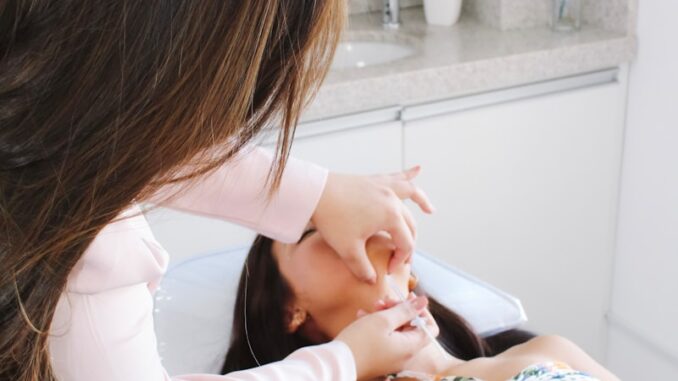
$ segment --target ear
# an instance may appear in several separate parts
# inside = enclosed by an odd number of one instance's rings
[[[306,310],[301,308],[295,305],[294,307],[287,309],[286,318],[287,325],[287,329],[288,333],[293,333],[297,331],[306,321],[308,317],[308,314]]]
[[[413,291],[416,287],[418,283],[418,281],[417,277],[412,274],[410,274],[410,277],[408,281],[408,291]]]

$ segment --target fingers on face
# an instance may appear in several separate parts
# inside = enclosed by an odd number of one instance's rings
[[[439,328],[432,315],[428,309],[425,309],[423,313],[423,317],[429,330],[433,335],[434,336],[438,336],[440,332]]]
[[[398,344],[397,343],[398,347],[403,348],[410,348],[411,353],[417,353],[420,349],[424,347],[429,343],[429,339],[423,330],[413,327],[408,328],[404,329],[397,332],[397,335],[393,335]]]
[[[378,312],[383,315],[386,320],[390,329],[395,330],[407,324],[424,310],[428,304],[428,299],[424,296],[420,296],[409,301],[397,304],[397,305],[389,309]]]
[[[407,302],[402,303],[393,299],[378,300],[374,305],[375,311],[385,313],[384,317],[389,327],[400,332],[404,332],[416,330],[420,330],[411,324],[417,315],[423,319],[431,333],[436,337],[439,333],[439,328],[430,312],[426,307],[428,303],[428,299],[424,297],[417,297],[414,293],[410,293],[407,298]],[[368,314],[365,310],[360,309],[357,313],[357,317],[359,318]],[[420,303],[416,307],[415,303]]]
[[[363,241],[359,241],[354,244],[353,248],[349,249],[349,255],[344,259],[344,263],[348,266],[349,270],[357,277],[370,283],[376,282],[376,273],[371,262],[368,258],[365,249],[365,245]]]
[[[417,229],[416,222],[410,210],[405,206],[403,206],[402,211],[402,215],[412,235],[413,240],[416,240],[417,233]]]
[[[392,240],[396,247],[394,253],[389,262],[388,272],[391,273],[400,265],[407,262],[409,260],[414,249],[414,239],[410,225],[408,223],[404,213],[397,218],[396,218],[388,232],[392,239]]]

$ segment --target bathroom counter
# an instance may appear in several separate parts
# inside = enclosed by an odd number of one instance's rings
[[[380,13],[364,13],[351,16],[344,40],[403,42],[414,47],[417,52],[412,56],[390,63],[359,68],[332,70],[313,101],[304,113],[302,120],[307,121],[387,107],[418,104],[436,100],[477,93],[583,73],[616,66],[632,60],[636,50],[636,36],[607,30],[591,25],[583,25],[580,31],[569,33],[555,32],[546,27],[506,31],[495,29],[463,15],[459,23],[451,27],[430,26],[426,24],[421,8],[409,8],[401,12],[402,26],[396,31],[382,29]]]

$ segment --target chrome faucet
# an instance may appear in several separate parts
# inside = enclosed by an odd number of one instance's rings
[[[400,9],[399,0],[384,0],[383,7],[383,23],[384,27],[388,28],[397,29],[400,25]]]

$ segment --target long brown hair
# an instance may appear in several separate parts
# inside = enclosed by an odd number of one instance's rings
[[[0,0],[0,380],[53,380],[47,347],[48,332],[58,299],[66,284],[67,276],[99,231],[135,201],[147,199],[168,183],[185,183],[222,165],[267,126],[279,126],[275,162],[269,173],[269,191],[278,187],[301,109],[311,98],[326,73],[345,21],[345,0],[224,0],[202,1],[155,0],[140,1]]]
[[[305,337],[302,331],[288,332],[285,318],[287,302],[293,297],[291,288],[278,269],[278,264],[272,252],[273,239],[258,235],[252,244],[242,271],[237,292],[231,331],[231,341],[221,370],[223,374],[254,367],[283,359],[296,350],[309,345],[320,344]],[[478,335],[463,317],[429,297],[429,309],[440,328],[438,340],[449,353],[460,359],[468,360],[479,357],[495,355],[512,346],[528,340],[535,336],[527,331],[513,330],[485,338]],[[425,290],[415,289],[420,294],[425,294]]]

